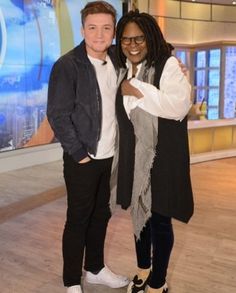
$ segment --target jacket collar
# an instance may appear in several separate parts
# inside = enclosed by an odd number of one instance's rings
[[[79,45],[74,48],[74,54],[76,58],[77,58],[79,62],[86,64],[91,64],[91,63],[87,55],[86,47],[85,45],[85,41],[83,40]],[[117,59],[116,61],[115,50],[115,45],[111,45],[111,46],[108,50],[108,54],[111,59],[112,62],[116,69],[117,70],[118,70]]]

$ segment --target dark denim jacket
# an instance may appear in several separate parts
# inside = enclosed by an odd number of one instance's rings
[[[101,96],[94,68],[87,56],[84,40],[80,45],[58,59],[54,65],[51,72],[48,91],[48,97],[47,114],[49,122],[57,138],[60,142],[65,152],[69,153],[77,162],[87,156],[88,152],[96,156],[97,145],[100,137],[102,117],[101,106],[102,108]],[[115,67],[113,48],[111,48],[108,53]]]

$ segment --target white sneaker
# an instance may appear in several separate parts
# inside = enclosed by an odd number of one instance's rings
[[[73,285],[75,286],[71,286],[67,288],[67,293],[83,293],[80,285]]]
[[[129,284],[129,280],[127,277],[119,275],[114,274],[106,265],[98,274],[94,274],[90,272],[86,272],[86,276],[85,278],[88,283],[94,284],[98,284],[105,285],[111,288],[119,288],[127,286]]]

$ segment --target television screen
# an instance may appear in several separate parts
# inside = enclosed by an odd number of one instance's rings
[[[62,55],[81,42],[80,28],[81,24],[80,11],[89,1],[83,0],[0,0],[0,152],[38,145],[46,144],[54,142],[54,135],[47,121],[46,116],[47,93],[49,76],[53,63]],[[109,2],[116,8],[118,15],[118,19],[122,14],[122,0],[111,0]]]

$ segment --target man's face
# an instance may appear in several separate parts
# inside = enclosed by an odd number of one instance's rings
[[[81,30],[82,36],[84,37],[86,45],[87,53],[92,57],[100,59],[103,59],[106,55],[107,50],[110,46],[114,37],[115,31],[113,17],[109,14],[100,13],[98,14],[90,14],[85,18],[84,25]]]

